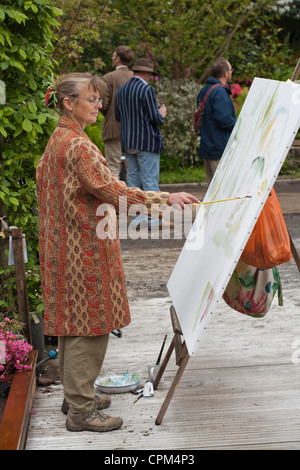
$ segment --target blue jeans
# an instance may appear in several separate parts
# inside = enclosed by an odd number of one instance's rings
[[[145,151],[139,151],[135,154],[125,154],[128,167],[128,187],[137,187],[145,191],[159,191],[159,182],[160,160],[160,155],[156,153]]]

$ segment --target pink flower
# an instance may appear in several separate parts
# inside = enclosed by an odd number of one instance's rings
[[[4,346],[5,356],[4,360],[1,358],[4,363],[0,364],[0,378],[6,377],[4,375],[12,374],[17,371],[21,372],[24,370],[32,370],[32,365],[28,363],[29,359],[29,352],[33,349],[31,345],[23,338],[21,334],[17,334],[10,331],[9,327],[16,328],[15,321],[4,317],[4,322],[0,323],[0,341]]]
[[[231,90],[233,98],[235,98],[241,94],[242,92],[242,87],[237,83],[235,83],[231,85]]]
[[[264,315],[267,296],[263,291],[260,296],[260,297],[253,298],[253,292],[251,289],[245,293],[244,288],[240,287],[238,295],[241,305],[243,305],[244,310],[245,314],[251,312],[251,314],[260,315]]]

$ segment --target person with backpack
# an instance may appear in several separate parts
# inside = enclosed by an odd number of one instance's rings
[[[205,110],[202,124],[199,154],[199,158],[204,160],[204,166],[208,183],[210,183],[215,172],[236,121],[236,115],[235,110],[231,96],[230,83],[232,76],[232,68],[230,63],[224,58],[219,58],[211,65],[211,75],[197,97],[197,106],[206,96]],[[210,94],[206,97],[208,90]]]

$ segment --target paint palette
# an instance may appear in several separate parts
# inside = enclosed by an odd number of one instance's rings
[[[140,385],[142,380],[140,376],[136,373],[130,374],[128,371],[123,374],[111,374],[101,377],[100,376],[96,379],[95,384],[96,393],[101,392],[111,394],[116,394],[129,392],[135,390]]]

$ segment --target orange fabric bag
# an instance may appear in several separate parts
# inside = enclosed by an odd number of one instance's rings
[[[246,245],[240,259],[245,263],[258,268],[265,269],[269,269],[281,264],[287,262],[291,259],[291,255],[290,238],[282,212],[274,189],[273,187]]]

